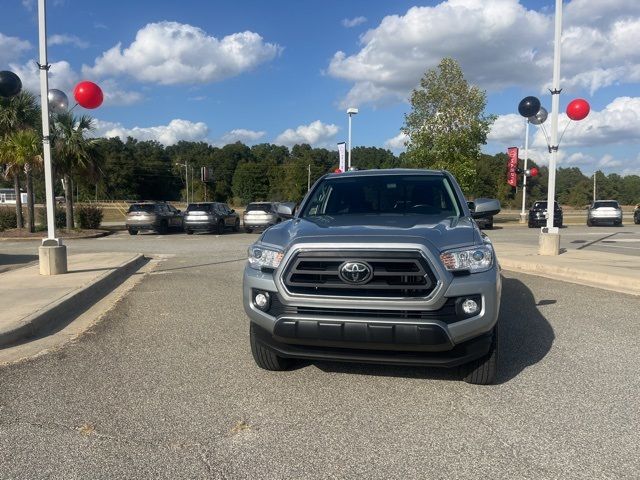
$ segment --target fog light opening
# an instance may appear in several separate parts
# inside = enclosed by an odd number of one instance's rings
[[[471,299],[467,299],[462,302],[462,308],[463,312],[467,315],[473,315],[479,312],[479,306],[477,302],[475,300]]]
[[[268,292],[257,292],[254,297],[254,304],[259,310],[265,311],[269,309],[270,303],[270,296]]]

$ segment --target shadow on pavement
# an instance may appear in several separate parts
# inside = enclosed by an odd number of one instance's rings
[[[497,384],[507,382],[515,377],[526,368],[540,362],[550,350],[555,337],[552,327],[537,307],[556,303],[556,300],[544,299],[537,303],[533,294],[525,284],[516,279],[503,277],[501,307],[499,321],[500,326],[498,372]],[[314,362],[302,361],[293,368],[301,368],[312,364],[326,372],[411,378],[437,379],[459,381],[460,376],[456,368],[448,369],[360,364],[329,362]]]
[[[0,254],[0,273],[6,271],[23,266],[27,264],[38,260],[38,255],[34,254],[6,254],[2,253],[4,254]]]

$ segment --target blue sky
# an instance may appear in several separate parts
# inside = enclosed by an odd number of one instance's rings
[[[90,113],[97,121],[97,135],[129,135],[170,144],[178,140],[204,140],[216,145],[239,140],[249,144],[271,142],[287,145],[303,142],[331,148],[347,138],[347,105],[361,109],[353,122],[353,145],[381,146],[401,152],[403,139],[398,136],[410,92],[426,69],[434,67],[444,55],[458,59],[469,81],[488,91],[487,112],[499,115],[484,151],[491,153],[524,143],[524,120],[516,114],[519,99],[533,93],[550,109],[550,96],[544,92],[551,80],[554,2],[505,0],[389,1],[258,1],[210,2],[205,0],[80,2],[73,0],[48,0],[49,61],[52,65],[50,87],[65,90],[69,96],[78,80],[89,79],[101,85],[106,95],[104,106],[89,112],[76,108],[76,113]],[[572,98],[583,97],[591,103],[592,113],[586,121],[571,124],[561,144],[561,166],[578,166],[587,174],[599,169],[609,172],[640,173],[640,54],[634,46],[640,41],[640,2],[576,0],[565,2],[561,110]],[[37,9],[36,0],[4,0],[0,24],[0,69],[16,70],[27,88],[37,88]],[[548,161],[543,134],[533,128],[531,157],[542,164]]]

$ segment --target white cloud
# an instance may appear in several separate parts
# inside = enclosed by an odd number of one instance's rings
[[[329,142],[339,131],[339,127],[334,124],[324,124],[319,119],[307,125],[303,125],[299,126],[295,129],[288,129],[278,135],[274,142],[275,144],[289,146],[306,143],[317,147],[324,146],[328,146]]]
[[[543,92],[548,85],[552,72],[554,10],[537,11],[528,9],[516,0],[446,0],[432,7],[412,7],[403,15],[391,15],[384,18],[378,26],[366,32],[360,39],[360,51],[350,55],[340,51],[335,53],[329,64],[328,74],[352,83],[352,88],[341,103],[341,107],[388,101],[405,101],[426,70],[435,67],[443,57],[453,57],[460,63],[467,79],[485,89],[495,91],[511,86],[527,87]],[[629,46],[640,44],[640,2],[613,0],[606,2],[574,0],[566,5],[562,60],[562,85],[565,91],[582,87],[592,92],[609,85],[640,81],[640,50]]]
[[[8,64],[11,61],[18,59],[22,53],[32,48],[29,41],[23,40],[17,37],[6,36],[0,33],[0,65]]]
[[[104,106],[126,106],[135,104],[141,102],[143,99],[143,95],[137,91],[130,91],[123,89],[114,79],[108,79],[98,82],[99,85],[103,91],[104,97]]]
[[[64,34],[55,34],[47,37],[47,42],[49,46],[58,45],[71,45],[75,46],[79,48],[87,48],[90,44],[86,41],[85,41],[74,35]]]
[[[385,141],[384,146],[387,148],[394,150],[405,150],[405,144],[408,140],[408,136],[404,132],[400,132],[398,135]]]
[[[366,22],[367,22],[367,18],[363,16],[359,16],[351,19],[344,18],[341,23],[344,27],[348,28],[352,28],[360,25]]]
[[[253,144],[258,140],[264,137],[266,133],[265,131],[256,131],[245,129],[235,129],[223,134],[218,143],[224,145],[237,142],[239,141],[245,144]]]
[[[52,62],[49,72],[49,88],[55,88],[63,91],[71,98],[72,90],[79,79],[78,75],[67,61]],[[37,94],[40,92],[39,70],[37,66],[32,60],[22,65],[16,64],[10,64],[10,69],[16,73],[21,78],[24,89],[29,90]]]
[[[173,119],[168,125],[164,125],[148,127],[140,127],[126,128],[120,123],[109,122],[96,120],[96,129],[91,133],[96,137],[119,137],[124,141],[129,136],[143,141],[150,140],[155,140],[167,146],[172,145],[181,140],[190,141],[207,141],[208,129],[207,125],[202,122],[192,122],[187,120],[177,119]]]
[[[137,32],[135,42],[123,49],[120,42],[97,58],[93,67],[83,66],[83,74],[99,77],[127,74],[141,81],[167,85],[205,83],[218,81],[238,75],[276,57],[282,49],[277,44],[265,43],[259,34],[248,31],[228,35],[220,40],[209,35],[201,29],[187,24],[166,22],[148,24]]]

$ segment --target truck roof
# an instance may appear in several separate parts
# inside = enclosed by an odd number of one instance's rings
[[[396,169],[381,169],[359,170],[354,170],[341,173],[331,173],[327,174],[327,178],[355,177],[366,176],[377,176],[400,175],[443,175],[443,170],[413,169],[406,169],[398,168]]]

